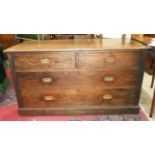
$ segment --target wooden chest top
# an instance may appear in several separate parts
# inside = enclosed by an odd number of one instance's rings
[[[64,51],[87,50],[91,51],[98,50],[104,51],[105,50],[112,50],[116,49],[120,50],[129,49],[146,49],[150,48],[146,46],[133,40],[125,39],[85,39],[76,39],[74,40],[56,40],[32,41],[26,41],[18,45],[12,47],[5,50],[5,52],[23,52],[28,51],[32,52],[45,51],[51,51],[49,52],[56,51]]]

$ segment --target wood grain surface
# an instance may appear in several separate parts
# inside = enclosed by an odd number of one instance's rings
[[[26,41],[23,43],[12,47],[5,50],[5,52],[23,52],[28,51],[32,52],[44,51],[48,51],[52,52],[57,51],[66,51],[71,50],[69,51],[90,50],[107,50],[114,49],[115,51],[121,49],[145,49],[149,48],[133,40],[128,39],[122,40],[124,39],[76,39],[74,40],[53,40],[35,41]]]
[[[86,40],[69,40],[47,41],[40,42],[32,41],[25,42],[6,50],[12,58],[10,61],[12,65],[12,72],[14,76],[14,81],[16,89],[19,107],[19,113],[22,115],[68,115],[91,114],[97,114],[106,113],[111,114],[134,113],[138,113],[139,108],[138,103],[144,67],[144,59],[146,51],[148,47],[136,42],[132,40],[110,39],[103,40],[93,39],[88,39]]]

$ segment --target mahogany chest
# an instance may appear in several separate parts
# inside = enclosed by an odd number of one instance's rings
[[[6,50],[10,59],[10,65],[12,69],[13,79],[16,91],[18,101],[19,111],[20,115],[71,115],[94,114],[117,114],[138,113],[139,109],[139,105],[138,105],[144,69],[144,60],[148,47],[144,46],[137,42],[132,40],[110,39],[89,39],[87,40],[62,40],[40,41],[27,41]]]

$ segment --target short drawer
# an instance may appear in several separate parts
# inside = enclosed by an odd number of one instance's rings
[[[133,70],[126,70],[125,72],[121,70],[101,70],[95,71],[83,70],[81,71],[61,71],[46,73],[48,72],[42,73],[17,73],[17,80],[19,84],[19,86],[23,89],[32,89],[32,87],[38,89],[46,89],[58,87],[63,88],[68,88],[85,86],[95,86],[110,87],[114,88],[115,87],[125,87],[136,86],[138,81],[137,75],[137,71]]]
[[[71,53],[67,53],[61,54],[62,53],[52,54],[48,53],[44,54],[37,54],[33,53],[35,54],[16,54],[14,55],[15,63],[15,67],[17,72],[22,72],[29,71],[27,72],[36,71],[46,71],[57,70],[62,69],[60,70],[67,69],[74,69],[75,67],[75,55]]]
[[[141,52],[139,51],[119,51],[121,52],[116,51],[112,52],[113,51],[105,52],[107,51],[98,53],[97,52],[93,53],[94,52],[90,53],[89,52],[85,53],[79,53],[79,68],[85,68],[100,69],[100,68],[115,69],[121,68],[130,69],[128,68],[137,69],[140,65],[140,56]]]
[[[24,108],[35,108],[48,107],[69,106],[75,106],[100,105],[127,105],[136,104],[134,103],[135,95],[135,90],[133,89],[106,89],[95,87],[83,87],[79,88],[59,89],[44,90],[40,91],[36,90],[35,89],[30,91],[26,90],[22,90],[20,93],[22,98]]]

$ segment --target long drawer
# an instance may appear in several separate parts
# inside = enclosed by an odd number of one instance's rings
[[[135,101],[135,89],[125,89],[121,88],[117,89],[106,89],[99,87],[80,87],[78,88],[55,89],[57,88],[53,89],[52,88],[47,90],[46,89],[38,90],[37,89],[27,90],[26,89],[20,92],[21,97],[23,105],[26,108],[41,108],[46,107],[63,106],[75,106],[81,105],[79,106],[94,105],[133,105]]]
[[[84,71],[65,71],[53,72],[47,73],[49,72],[43,73],[18,73],[17,79],[20,87],[22,88],[20,89],[30,89],[34,88],[39,89],[48,89],[57,87],[61,88],[62,87],[66,88],[84,86],[93,86],[112,87],[121,87],[136,86],[137,82],[137,71],[131,70],[125,70],[127,71],[119,70],[102,70],[92,71],[86,70],[88,71],[82,70]]]
[[[69,53],[65,52],[67,53],[59,53],[53,54],[47,53],[43,54],[16,54],[14,55],[15,63],[15,67],[17,72],[32,71],[32,72],[35,71],[35,72],[38,71],[38,72],[43,71],[60,70],[67,69],[74,69],[75,67],[75,54],[73,53]]]

